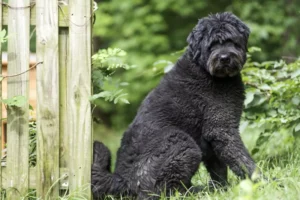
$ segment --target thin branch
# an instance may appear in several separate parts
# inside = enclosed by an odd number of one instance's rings
[[[97,106],[95,103],[92,109],[91,113],[92,115],[94,111]]]
[[[18,74],[10,75],[2,76],[2,80],[6,78],[18,76],[23,74],[29,71],[34,68],[38,65],[44,63],[42,62],[43,61],[39,62],[34,65],[27,70]]]

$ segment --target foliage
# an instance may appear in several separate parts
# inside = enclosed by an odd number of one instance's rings
[[[300,30],[297,25],[299,22],[299,2],[294,0],[290,1],[279,0],[275,2],[271,0],[260,1],[260,0],[247,1],[233,0],[219,0],[204,1],[190,0],[188,3],[184,0],[150,0],[146,1],[138,0],[125,0],[121,1],[117,0],[99,0],[98,9],[96,13],[96,22],[94,26],[95,45],[95,49],[111,47],[118,47],[125,50],[130,55],[125,58],[126,63],[138,65],[137,67],[124,73],[118,73],[114,74],[114,80],[124,80],[131,84],[126,87],[127,98],[130,102],[130,105],[118,104],[116,105],[106,104],[100,107],[102,111],[100,118],[106,118],[107,125],[114,128],[122,129],[128,125],[132,120],[142,100],[152,88],[156,86],[164,71],[159,70],[160,65],[154,65],[159,60],[166,60],[175,62],[180,54],[171,54],[186,47],[186,38],[191,30],[197,22],[199,18],[206,16],[211,13],[226,11],[232,11],[250,26],[251,32],[249,46],[258,46],[263,50],[258,54],[253,55],[255,60],[261,61],[270,60],[279,60],[282,56],[289,61],[293,61],[300,53],[300,48],[296,47],[300,39]]]
[[[128,69],[131,67],[126,64],[121,62],[123,61],[119,58],[126,56],[126,52],[120,49],[116,48],[112,49],[113,48],[109,48],[107,49],[103,49],[98,51],[98,53],[97,53],[92,56],[93,62],[93,68],[96,69],[101,69],[106,71],[102,72],[106,75],[110,74],[111,72],[108,70],[120,68]]]
[[[2,99],[2,103],[3,103],[8,106],[22,107],[27,102],[27,98],[24,96],[16,96],[6,99]]]
[[[0,43],[4,43],[7,42],[7,34],[5,29],[3,29],[0,33]]]
[[[101,45],[110,46],[117,46],[127,51],[138,55],[148,53],[148,57],[164,54],[181,49],[186,45],[185,39],[199,18],[206,16],[211,13],[229,11],[234,13],[247,23],[250,27],[252,31],[250,42],[250,46],[259,45],[264,50],[260,55],[256,55],[260,60],[273,59],[278,59],[282,56],[294,56],[299,55],[300,51],[297,47],[297,43],[300,39],[300,30],[296,27],[299,22],[299,1],[292,0],[290,1],[279,0],[275,2],[272,0],[259,1],[261,0],[246,1],[234,0],[222,0],[224,1],[211,0],[210,2],[193,0],[188,3],[184,0],[164,0],[166,1],[152,0],[145,1],[139,0],[124,0],[121,2],[117,0],[104,0],[99,3],[99,9],[96,13],[97,19],[94,29],[94,34],[104,39]]]
[[[249,137],[256,138],[256,142],[252,144],[252,154],[261,156],[262,157],[273,157],[285,152],[293,147],[295,137],[300,136],[300,58],[293,63],[287,64],[282,60],[265,62],[260,63],[252,61],[251,56],[250,55],[248,61],[243,70],[243,77],[246,87],[245,111],[243,115],[242,130],[245,134],[249,134]],[[257,51],[260,49],[252,48],[249,52]]]
[[[129,83],[116,81],[112,78],[113,74],[117,73],[117,69],[123,69],[127,70],[133,67],[122,61],[122,57],[126,56],[126,52],[120,49],[115,48],[115,49],[108,48],[108,49],[99,50],[96,54],[92,56],[93,64],[93,69],[92,78],[94,89],[94,95],[90,99],[90,101],[96,104],[96,100],[100,98],[104,98],[106,102],[107,101],[114,102],[114,105],[120,101],[129,105],[129,101],[125,97],[128,93],[123,93],[123,89],[119,88],[129,85],[127,84]]]
[[[300,54],[300,49],[296,46],[300,39],[300,30],[296,27],[299,22],[299,1],[291,0],[292,1],[279,0],[275,2],[271,0],[260,1],[256,0],[247,2],[238,0],[233,0],[227,9],[231,10],[243,19],[244,19],[251,29],[250,42],[249,40],[251,46],[260,46],[263,50],[260,54],[255,55],[256,60],[264,61],[267,60],[278,60],[282,58],[292,61]]]

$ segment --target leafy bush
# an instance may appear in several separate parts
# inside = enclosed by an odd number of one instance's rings
[[[96,99],[103,98],[107,101],[114,102],[114,105],[120,101],[129,105],[129,101],[125,97],[128,93],[123,93],[123,89],[120,89],[124,86],[126,86],[129,84],[126,82],[121,82],[112,78],[113,74],[117,73],[117,69],[123,69],[127,70],[133,67],[123,62],[122,57],[126,56],[126,52],[120,49],[115,48],[113,49],[109,48],[100,50],[96,54],[92,56],[93,64],[92,79],[93,83],[94,95],[90,98],[91,102],[97,104]]]
[[[288,150],[293,147],[295,137],[300,136],[300,59],[288,64],[282,60],[278,61],[272,61],[259,63],[251,60],[251,55],[249,55],[247,64],[245,66],[243,71],[243,78],[246,88],[246,93],[245,108],[241,125],[241,129],[245,138],[254,141],[254,143],[249,142],[249,147],[252,151],[251,152],[254,156],[271,157],[284,153]],[[261,50],[257,48],[250,48],[250,53]]]

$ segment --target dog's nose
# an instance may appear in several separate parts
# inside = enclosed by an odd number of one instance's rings
[[[225,63],[229,63],[230,62],[230,58],[228,54],[221,54],[220,57],[220,62]]]

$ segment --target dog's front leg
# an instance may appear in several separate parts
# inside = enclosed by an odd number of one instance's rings
[[[247,174],[251,178],[252,175],[256,168],[256,165],[244,145],[239,134],[239,131],[235,128],[221,128],[217,126],[211,126],[205,133],[205,138],[210,144],[217,158],[222,162],[229,166],[232,171],[241,178],[245,178]]]
[[[227,170],[227,166],[224,162],[220,161],[218,157],[214,154],[207,158],[209,159],[204,160],[204,164],[207,169],[208,173],[209,172],[211,179],[209,183],[209,187],[212,188],[216,188],[220,186],[226,186],[227,184],[227,177],[228,173]]]

